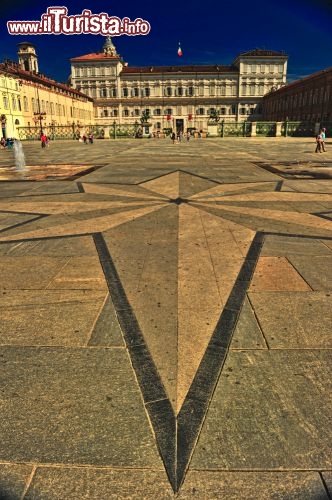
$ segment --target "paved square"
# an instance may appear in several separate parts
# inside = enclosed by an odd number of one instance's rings
[[[42,150],[38,142],[23,143],[27,168],[15,171],[13,151],[0,150],[0,319],[0,497],[16,499],[167,499],[175,497],[182,499],[296,499],[321,500],[331,498],[332,384],[331,342],[332,330],[332,155],[328,142],[326,154],[315,157],[313,139],[275,138],[229,138],[221,139],[199,139],[173,145],[169,139],[98,141],[91,145],[61,140]]]

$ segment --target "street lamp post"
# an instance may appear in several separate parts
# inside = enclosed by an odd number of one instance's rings
[[[37,95],[38,111],[34,112],[34,118],[33,118],[36,125],[39,121],[40,131],[41,136],[43,133],[42,121],[45,119],[46,119],[46,113],[44,110],[42,113],[41,109],[39,92],[38,87],[36,87]]]
[[[54,120],[52,120],[51,123],[51,139],[54,140],[55,140],[56,134],[56,128],[57,122]]]
[[[40,129],[40,134],[44,133],[43,132],[42,122],[46,117],[46,112],[34,112],[34,118],[33,118],[35,123],[37,124],[39,121]]]

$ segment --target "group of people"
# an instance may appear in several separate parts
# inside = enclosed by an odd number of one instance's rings
[[[83,143],[86,144],[93,144],[93,135],[90,133],[88,136],[84,134],[82,137]]]
[[[326,128],[321,128],[316,138],[316,146],[315,153],[321,152],[326,152],[325,144],[326,134]],[[171,133],[170,137],[174,145],[177,142],[181,142],[184,136],[188,142],[191,136],[189,130],[185,135],[180,129],[177,133],[173,132]],[[8,138],[2,137],[0,140],[0,145],[1,149],[12,149],[14,142],[14,138]],[[49,145],[50,139],[43,131],[40,135],[41,147],[45,148]],[[83,135],[82,140],[79,136],[78,138],[83,141],[84,144],[93,143],[93,136],[91,133],[88,135]],[[153,136],[159,138],[159,134]]]
[[[189,141],[191,136],[191,135],[189,131],[184,135],[182,131],[180,130],[176,132],[178,133],[172,132],[171,136],[170,136],[173,143],[174,145],[176,141],[177,142],[182,142],[182,139],[185,137],[187,141]]]
[[[0,145],[1,149],[12,149],[14,144],[15,139],[13,138],[8,138],[2,137],[0,141]]]
[[[326,130],[327,129],[324,128],[320,129],[319,133],[316,137],[316,148],[315,152],[318,153],[318,152],[323,153],[321,152],[326,152],[325,146]]]

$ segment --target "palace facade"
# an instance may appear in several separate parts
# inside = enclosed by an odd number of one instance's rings
[[[24,139],[37,136],[37,132],[42,130],[50,135],[57,127],[70,125],[74,131],[94,121],[93,102],[92,98],[66,84],[58,82],[38,72],[38,60],[34,46],[30,43],[19,43],[18,62],[6,61],[0,64],[0,117],[3,137],[14,137]]]
[[[268,50],[257,49],[238,55],[231,65],[202,65],[130,67],[119,55],[110,37],[107,38],[100,52],[78,56],[71,59],[71,86],[94,100],[94,124],[106,128],[112,124],[131,124],[142,121],[143,116],[150,124],[151,132],[169,129],[186,131],[190,129],[206,130],[209,120],[240,121],[256,121],[262,118],[262,97],[273,88],[278,88],[286,84],[287,64],[288,57],[285,53]]]
[[[23,42],[18,44],[18,62],[6,61],[0,64],[0,117],[3,136],[23,139],[36,138],[41,130],[57,137],[69,138],[85,130],[101,130],[107,133],[112,126],[130,125],[148,122],[148,133],[176,130],[207,130],[208,124],[220,122],[229,123],[254,122],[263,119],[263,96],[277,94],[285,89],[288,56],[282,52],[258,49],[239,54],[230,65],[191,65],[130,67],[118,53],[110,37],[107,36],[100,52],[82,55],[71,59],[71,76],[68,84],[58,82],[39,72],[37,55],[33,44]]]
[[[325,123],[332,122],[332,68],[328,68],[301,79],[293,82],[279,89],[275,89],[263,97],[263,118],[267,120],[276,121],[302,121],[320,123]]]

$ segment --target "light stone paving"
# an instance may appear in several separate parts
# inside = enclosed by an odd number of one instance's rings
[[[13,500],[150,499],[271,499],[328,500],[332,495],[331,421],[332,367],[331,359],[332,316],[332,148],[327,139],[327,153],[317,155],[313,138],[228,138],[191,141],[173,145],[169,139],[97,141],[92,145],[59,141],[42,150],[38,142],[23,143],[27,168],[15,171],[13,152],[0,150],[0,497]]]

